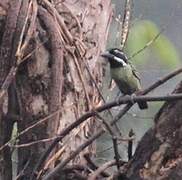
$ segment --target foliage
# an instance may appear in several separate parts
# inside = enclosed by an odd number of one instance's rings
[[[158,63],[162,66],[171,69],[181,64],[178,52],[177,51],[172,42],[162,33],[161,33],[159,37],[155,40],[154,39],[160,32],[159,28],[152,22],[150,21],[140,21],[131,28],[131,31],[128,38],[127,44],[127,48],[128,54],[132,55],[134,53],[143,48],[148,42],[153,41],[150,47],[148,47],[140,53],[135,56],[132,60],[133,61],[138,64],[144,64],[149,62],[149,60],[155,61],[158,60],[157,64]],[[150,55],[152,55],[153,59],[152,60]]]

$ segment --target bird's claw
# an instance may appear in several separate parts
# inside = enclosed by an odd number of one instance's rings
[[[115,100],[119,99],[120,98],[119,96],[120,96],[121,93],[119,90],[115,98]],[[122,95],[121,96],[122,97]],[[119,98],[118,98],[119,97]]]
[[[136,94],[132,93],[134,94],[131,94],[130,98],[131,96],[131,103],[134,104],[135,103],[134,98],[135,96],[136,98]]]

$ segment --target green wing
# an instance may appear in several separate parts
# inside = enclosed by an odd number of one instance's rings
[[[129,61],[128,62],[130,65],[131,66],[133,75],[139,80],[140,83],[141,80],[139,74],[134,65]]]

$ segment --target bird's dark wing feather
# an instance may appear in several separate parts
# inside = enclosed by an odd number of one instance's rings
[[[133,66],[131,62],[129,62],[130,66],[131,66],[133,75],[140,81],[141,81],[139,74],[135,67]]]

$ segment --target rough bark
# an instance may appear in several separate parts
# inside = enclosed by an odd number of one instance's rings
[[[62,116],[60,121],[59,132],[70,123],[71,123],[86,111],[87,111],[96,106],[100,103],[100,98],[98,98],[98,92],[92,79],[92,76],[99,87],[102,74],[102,69],[100,63],[97,63],[99,57],[99,53],[104,49],[106,42],[108,31],[111,15],[111,6],[110,1],[98,0],[89,1],[83,0],[77,1],[71,0],[73,1],[66,1],[58,7],[60,14],[64,17],[64,21],[70,25],[68,25],[73,41],[72,43],[76,46],[76,54],[70,53],[65,59],[65,66],[69,67],[68,68],[66,73],[64,70],[64,75],[63,100],[62,109],[63,107]],[[76,150],[79,145],[85,142],[88,138],[94,131],[95,125],[94,120],[92,117],[90,120],[84,123],[78,128],[73,131],[64,141],[65,142],[64,151],[65,151],[64,155],[65,159],[72,151]],[[80,154],[74,161],[74,163],[80,162],[84,163],[83,154],[87,152],[91,153],[92,151],[94,154],[95,149],[94,144]]]
[[[111,9],[110,0],[90,1],[83,0],[75,1],[51,1],[45,0],[41,1],[31,0],[12,0],[10,4],[10,9],[5,9],[7,14],[6,25],[4,31],[0,30],[2,37],[0,37],[1,46],[0,67],[0,83],[1,87],[12,66],[16,66],[17,72],[16,77],[12,81],[5,95],[4,99],[8,99],[5,104],[7,105],[4,112],[4,100],[1,104],[0,123],[0,147],[10,140],[14,122],[18,123],[18,132],[20,133],[43,118],[55,113],[43,123],[28,131],[18,138],[18,144],[20,145],[42,140],[42,139],[55,137],[58,132],[86,111],[98,105],[101,101],[95,83],[100,86],[102,77],[102,67],[97,61],[100,53],[104,48],[106,43],[111,14]],[[57,148],[58,152],[48,161],[45,168],[48,168],[61,158],[66,157],[90,136],[90,132],[94,132],[94,119],[92,118],[77,129],[64,140],[64,149]],[[40,156],[44,151],[49,143],[42,142],[29,146],[18,148],[18,171],[20,179],[29,179],[32,173],[35,164]],[[12,179],[12,168],[10,147],[6,145],[1,154],[0,179],[7,180]],[[79,162],[83,163],[82,152],[73,162]],[[88,148],[86,152],[94,153],[94,145]],[[28,55],[25,61],[19,65],[18,63]],[[33,16],[36,18],[36,22],[32,26]]]
[[[27,60],[18,66],[18,71],[16,76],[6,91],[4,98],[0,103],[0,147],[11,139],[14,121],[17,121],[19,133],[41,119],[52,114],[45,122],[33,128],[18,139],[19,145],[25,144],[53,137],[82,114],[101,103],[95,83],[99,86],[101,82],[102,74],[102,68],[97,61],[99,55],[105,46],[111,14],[111,10],[110,1],[100,0],[95,0],[89,1],[85,0],[73,1],[75,0],[55,1],[53,5],[49,0],[38,1],[12,0],[10,4],[10,9],[6,8],[7,14],[6,22],[4,28],[0,29],[0,84],[1,88],[4,81],[8,74],[10,68],[16,64],[17,58],[16,54],[20,41],[24,41],[26,37],[32,35],[29,39],[27,48],[23,51],[23,57],[31,53]],[[179,100],[175,102],[165,103],[155,118],[155,126],[148,131],[144,136],[138,146],[134,156],[126,166],[123,176],[129,179],[153,179],[157,180],[172,179],[181,179],[182,157],[182,101]],[[84,143],[95,130],[95,125],[94,118],[91,118],[73,131],[62,141],[63,145],[61,149],[57,148],[45,164],[44,169],[49,168],[70,155],[79,145]],[[18,147],[18,165],[19,179],[30,179],[34,166],[40,156],[45,150],[49,143],[40,142],[30,146]],[[9,146],[5,146],[0,152],[0,179],[7,180],[12,180],[12,173],[11,150]],[[94,154],[94,144],[82,152],[71,163],[85,163],[83,156],[85,153]],[[36,16],[36,22],[32,29],[32,33],[28,34],[33,14]],[[174,92],[177,93],[182,93],[182,81]],[[81,178],[86,179],[81,173],[76,175]],[[29,5],[33,2],[31,9]],[[28,19],[26,26],[25,25],[27,17]],[[35,172],[35,176],[39,172]]]
[[[127,168],[126,174],[129,179],[133,179],[137,180],[144,179],[149,180],[147,179],[154,180],[169,180],[167,179],[177,180],[181,179],[182,175],[182,142],[182,100],[178,100],[174,102],[165,103],[158,113],[156,114],[155,119],[155,124],[144,136],[140,142],[132,159]],[[182,93],[182,81],[175,90],[174,93]]]
[[[2,87],[2,85],[10,69],[12,62],[13,64],[13,59],[11,59],[13,51],[14,45],[14,40],[16,28],[16,23],[21,3],[21,1],[19,1],[13,0],[10,7],[5,24],[4,32],[1,32],[0,56],[0,87]],[[8,108],[5,99],[7,100],[7,94],[4,99],[0,101],[0,146],[1,146],[10,140],[13,127],[13,119],[8,117],[8,113],[9,114],[13,113],[14,110],[12,108],[14,99],[8,100]],[[0,153],[0,179],[7,180],[11,180],[12,176],[12,171],[11,152],[10,147],[6,146]],[[10,88],[8,94],[11,94],[11,90]]]

